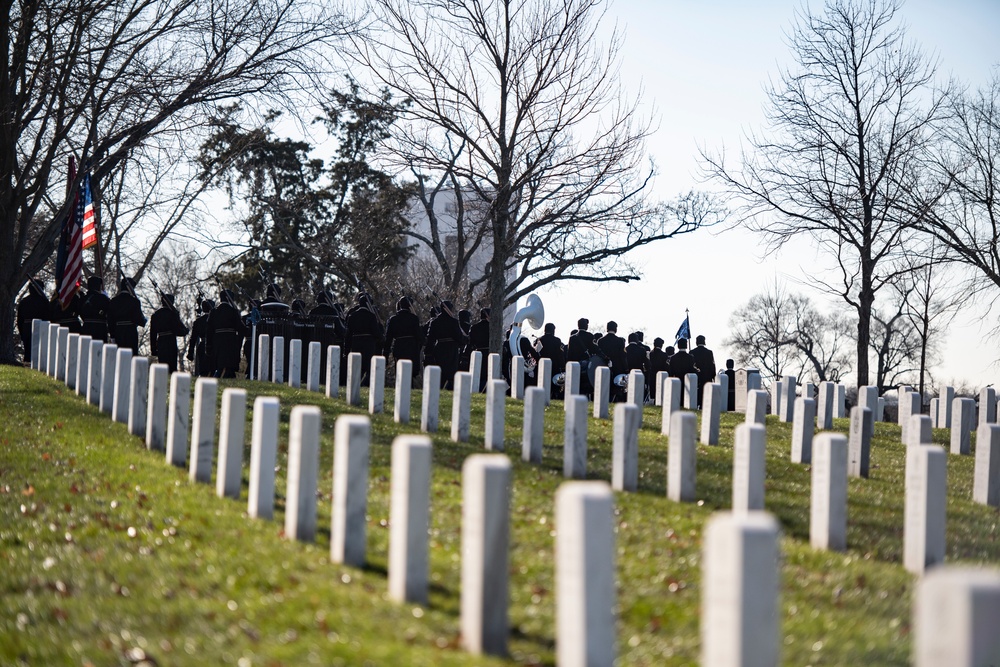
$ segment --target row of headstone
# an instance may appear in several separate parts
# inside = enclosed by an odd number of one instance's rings
[[[754,511],[746,513],[722,512],[712,515],[705,527],[702,561],[701,664],[705,667],[735,667],[741,665],[775,665],[781,662],[779,527],[774,517],[766,512]],[[1000,633],[996,632],[996,621],[1000,614],[1000,570],[940,567],[919,580],[912,614],[914,634],[914,666],[921,667],[979,666],[1000,664]],[[817,458],[836,439],[841,440],[833,449],[842,461],[847,448],[843,436],[824,434],[817,442]]]
[[[706,527],[704,553],[703,665],[775,663],[778,655],[777,598],[777,523],[763,511],[764,427],[749,420],[737,428],[734,451],[733,512],[714,516]],[[565,484],[557,493],[557,648],[560,664],[611,664],[615,658],[613,500],[607,485],[599,482]],[[468,650],[504,654],[507,631],[507,558],[510,463],[505,457],[482,455],[467,458],[463,471],[462,631]],[[962,609],[987,614],[1000,612],[1000,576],[942,569],[923,579],[914,613],[917,636],[917,664],[979,664],[1000,652],[995,633],[982,631]],[[393,444],[389,589],[393,600],[426,601],[431,443],[425,436],[400,436]],[[940,562],[944,556],[945,450],[929,445],[929,418],[913,414],[907,458],[904,565],[916,573]],[[366,417],[344,416],[336,424],[331,560],[358,566],[365,564],[365,521],[370,425]],[[114,371],[112,415],[154,448],[161,438],[167,366],[132,357],[129,351],[104,344],[97,368]],[[810,541],[815,548],[842,549],[846,546],[846,484],[850,447],[843,435],[822,433],[807,448],[802,440],[792,451],[813,452]],[[316,532],[316,472],[318,468],[320,409],[296,405],[290,420],[285,534],[289,539],[314,540]],[[273,515],[278,399],[259,396],[254,405],[248,512],[263,518]],[[217,479],[218,496],[239,497],[246,399],[245,390],[230,388],[223,392]],[[217,380],[200,377],[195,386],[189,471],[192,481],[211,481]],[[694,499],[694,413],[671,411],[667,495],[678,500]],[[635,487],[639,407],[630,401],[616,406],[612,484],[623,490]],[[985,423],[977,435],[976,500],[995,504],[1000,492],[989,483],[1000,469],[1000,426]],[[168,459],[182,466],[191,375],[176,372],[170,379]],[[65,382],[81,372],[80,341],[66,337]],[[811,425],[812,399],[796,399],[795,424]],[[567,417],[567,451],[572,415],[587,415],[585,397],[574,396]],[[526,414],[545,404],[542,390],[536,387],[525,396]],[[851,421],[869,425],[869,409],[858,406]],[[539,448],[526,427],[525,450],[529,459]],[[491,387],[494,395],[503,395],[502,380]],[[706,387],[705,404],[712,404],[714,389]],[[502,423],[502,407],[494,407],[494,419]],[[62,357],[57,331],[55,363]],[[952,628],[947,634],[918,630]],[[76,374],[68,362],[76,356]],[[534,433],[541,420],[531,420]]]

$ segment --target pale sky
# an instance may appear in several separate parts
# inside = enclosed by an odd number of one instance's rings
[[[744,131],[762,127],[765,83],[791,58],[784,36],[792,26],[797,0],[713,0],[614,0],[607,21],[616,21],[626,35],[622,56],[622,82],[633,92],[642,87],[645,102],[654,110],[659,126],[648,147],[659,169],[655,195],[665,200],[698,185],[698,146],[722,150],[736,158]],[[822,311],[831,312],[826,296],[798,281],[816,261],[806,242],[791,244],[776,255],[765,257],[762,240],[747,231],[712,232],[704,230],[637,251],[632,260],[642,265],[644,280],[628,284],[567,283],[541,291],[547,321],[555,323],[564,342],[579,317],[589,317],[592,329],[611,319],[618,321],[620,334],[643,329],[648,344],[656,335],[671,341],[689,308],[693,335],[705,334],[720,366],[730,354],[721,343],[728,336],[729,314],[778,278],[790,289],[810,296]],[[1000,61],[1000,0],[906,0],[901,12],[912,40],[940,61],[939,75],[955,77],[975,87],[985,82]],[[941,365],[933,369],[937,380],[950,383],[999,384],[1000,341],[985,338],[997,321],[997,312],[984,317],[983,309],[970,307],[956,316]]]

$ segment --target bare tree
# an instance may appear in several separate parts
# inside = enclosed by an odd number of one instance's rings
[[[995,288],[1000,286],[1000,250],[997,245],[1000,234],[1000,73],[996,73],[985,87],[973,94],[963,92],[952,95],[949,100],[947,121],[943,125],[944,145],[931,164],[931,172],[924,182],[924,186],[935,191],[937,196],[923,207],[914,209],[920,230],[932,236],[946,252],[946,259],[958,262],[972,269],[980,286],[995,294]]]
[[[450,0],[370,0],[366,7],[375,27],[365,40],[356,42],[358,58],[380,86],[388,86],[397,96],[411,100],[398,135],[404,160],[428,175],[452,170],[461,184],[486,204],[492,253],[487,272],[487,299],[495,314],[533,290],[557,280],[630,281],[640,276],[624,257],[634,248],[695,229],[717,211],[695,205],[683,210],[703,217],[677,219],[677,211],[649,202],[653,169],[645,164],[645,143],[651,128],[637,113],[637,104],[620,91],[617,64],[620,36],[613,35],[605,51],[597,29],[606,11],[602,0],[499,0],[487,4]],[[491,318],[491,349],[500,349],[503,318]],[[462,147],[457,160],[450,146]]]
[[[330,71],[324,57],[329,39],[343,33],[345,26],[336,12],[310,0],[40,0],[26,3],[0,0],[0,33],[6,60],[0,72],[0,236],[0,362],[13,362],[14,297],[30,275],[37,271],[51,254],[70,205],[59,198],[66,189],[65,165],[70,154],[79,157],[99,183],[152,137],[187,133],[218,102],[246,96],[265,96],[284,103],[295,90],[312,89],[311,73]]]
[[[731,336],[724,343],[735,351],[734,358],[738,363],[759,367],[764,377],[777,379],[789,373],[800,378],[812,376],[816,381],[836,381],[851,368],[848,350],[849,330],[853,324],[850,320],[834,316],[823,316],[806,296],[787,292],[784,287],[776,283],[773,287],[752,297],[749,302],[735,311],[730,319]]]
[[[938,345],[944,332],[955,316],[959,308],[966,300],[967,295],[961,295],[954,284],[950,267],[941,256],[935,243],[931,242],[925,252],[914,256],[914,269],[903,276],[905,286],[900,291],[905,294],[906,307],[905,314],[919,347],[918,378],[918,391],[924,395],[929,368],[937,362]]]
[[[804,10],[789,36],[795,67],[781,72],[778,82],[769,88],[768,127],[766,134],[748,136],[750,147],[737,167],[729,167],[722,155],[702,154],[705,172],[728,189],[751,228],[766,234],[773,252],[794,236],[807,235],[832,262],[833,278],[815,280],[822,288],[844,300],[857,314],[856,356],[858,384],[868,384],[871,317],[878,292],[904,269],[897,265],[918,209],[920,167],[928,148],[933,123],[940,115],[942,96],[929,90],[935,68],[906,39],[895,18],[900,5],[897,0],[829,0],[820,14]]]
[[[907,317],[908,303],[911,287],[898,282],[893,285],[893,297],[887,308],[872,311],[872,322],[871,349],[876,362],[875,386],[879,388],[880,393],[897,386],[914,373],[919,359],[920,342]]]
[[[162,305],[160,295],[152,285],[155,284],[164,293],[174,295],[174,305],[182,322],[190,328],[195,319],[199,314],[200,301],[204,295],[203,291],[208,285],[209,276],[201,256],[190,244],[176,241],[167,241],[164,247],[164,252],[155,255],[146,270],[146,275],[152,280],[139,286],[137,293],[148,316]],[[179,356],[179,368],[183,369],[185,365],[184,358],[188,335],[178,342]],[[148,342],[149,327],[142,329],[140,345],[145,346]]]

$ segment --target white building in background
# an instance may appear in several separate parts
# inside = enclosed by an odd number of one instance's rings
[[[469,286],[485,275],[492,253],[492,238],[486,216],[486,205],[472,189],[467,188],[462,191],[462,202],[452,187],[442,187],[433,199],[433,216],[437,223],[438,241],[449,267],[454,272],[459,253],[459,221],[461,217],[465,253],[469,253],[466,262],[464,278],[455,290],[454,299],[458,308],[467,308],[473,312],[473,321],[477,321],[479,309],[487,304],[485,298],[485,283],[480,283],[469,297]],[[431,241],[431,217],[420,199],[414,196],[406,215],[412,226],[408,244],[414,251],[405,268],[407,279],[429,287],[442,297],[452,291],[446,285],[439,262],[427,241]],[[508,306],[504,313],[504,321],[509,324],[516,310],[515,306]],[[515,273],[511,270],[507,275],[512,279]]]

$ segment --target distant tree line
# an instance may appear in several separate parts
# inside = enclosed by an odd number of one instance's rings
[[[979,294],[990,305],[1000,293],[1000,256],[998,252],[1000,159],[1000,74],[980,90],[969,91],[957,83],[937,79],[937,65],[906,38],[898,0],[828,0],[823,7],[801,9],[790,35],[793,64],[780,72],[768,90],[767,126],[747,137],[747,147],[736,161],[727,161],[723,153],[702,152],[705,174],[724,189],[736,220],[761,234],[775,252],[792,238],[807,237],[825,262],[808,273],[812,286],[842,301],[852,315],[827,322],[829,336],[850,323],[854,348],[851,362],[813,357],[804,349],[822,318],[801,317],[801,298],[778,291],[759,296],[771,307],[781,303],[780,320],[763,329],[740,319],[760,315],[748,307],[734,318],[734,344],[749,345],[744,334],[754,331],[774,332],[773,339],[743,349],[743,356],[765,359],[770,370],[807,365],[818,379],[852,369],[859,385],[876,384],[884,388],[906,379],[923,387],[934,358],[935,342],[957,306],[953,281],[962,280],[967,299]],[[784,362],[777,349],[801,355],[796,362]],[[786,340],[786,325],[798,332]]]

